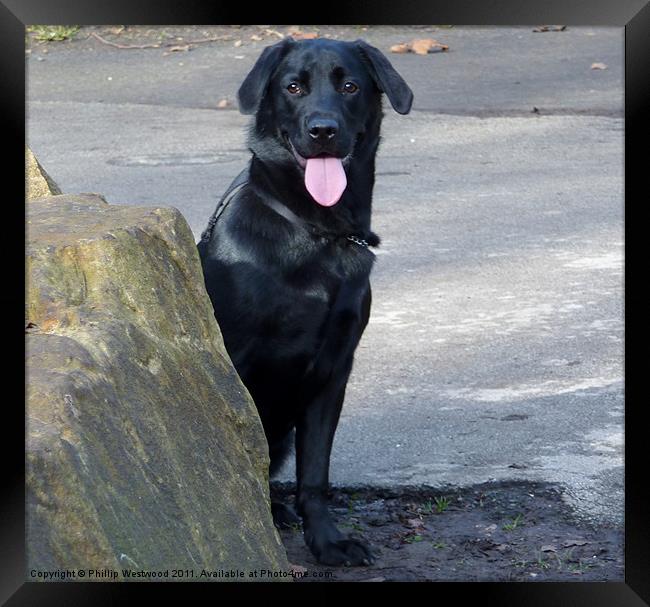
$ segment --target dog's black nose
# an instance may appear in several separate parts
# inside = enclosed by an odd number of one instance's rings
[[[338,124],[335,120],[324,118],[317,118],[310,121],[307,126],[310,137],[315,140],[324,141],[330,141],[335,137],[338,131]]]

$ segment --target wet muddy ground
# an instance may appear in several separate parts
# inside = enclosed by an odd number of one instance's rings
[[[586,523],[575,518],[569,506],[563,501],[561,488],[541,483],[511,483],[488,483],[467,488],[446,490],[421,488],[377,489],[356,489],[336,488],[331,491],[330,509],[341,531],[363,538],[371,544],[379,558],[374,565],[367,567],[330,567],[318,565],[305,545],[300,526],[280,532],[291,564],[295,566],[296,579],[302,581],[624,581],[623,529]],[[273,497],[293,504],[292,487],[287,484],[274,484]]]

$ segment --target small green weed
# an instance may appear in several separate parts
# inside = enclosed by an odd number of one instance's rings
[[[353,493],[349,496],[348,501],[348,506],[347,504],[348,512],[348,513],[352,513],[355,509],[356,508],[356,504],[360,497],[359,493]]]
[[[513,531],[522,524],[523,520],[523,515],[519,513],[516,517],[509,522],[504,524],[501,528],[505,531]]]
[[[33,25],[26,28],[27,32],[31,33],[35,39],[42,42],[61,41],[72,38],[78,32],[80,28],[79,26],[59,26]]]
[[[404,538],[404,542],[407,543],[411,544],[409,543],[419,542],[424,540],[424,536],[417,534],[413,535],[411,535]]]
[[[449,506],[450,502],[449,502],[448,498],[443,496],[444,497],[438,497],[434,498],[437,513],[440,514],[447,510]]]

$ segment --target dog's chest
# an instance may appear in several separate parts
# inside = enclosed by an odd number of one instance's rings
[[[283,352],[289,358],[310,359],[329,342],[339,342],[343,345],[361,331],[367,320],[364,302],[369,286],[369,277],[374,255],[366,249],[360,250],[350,249],[351,244],[342,251],[330,251],[332,255],[319,255],[314,259],[306,258],[303,264],[297,264],[288,271],[279,272],[275,270],[268,275],[269,289],[260,293],[259,307],[266,310],[264,324],[267,330],[260,333],[260,340],[266,340],[274,353]]]
[[[313,312],[321,324],[334,313],[358,314],[362,296],[367,288],[374,255],[366,249],[355,250],[359,245],[344,245],[339,247],[330,246],[327,255],[318,255],[315,259],[308,259],[302,264],[297,265],[282,275],[281,283],[287,288],[287,302],[292,302],[291,308]]]

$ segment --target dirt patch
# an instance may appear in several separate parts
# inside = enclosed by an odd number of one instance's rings
[[[435,489],[429,488],[375,489],[371,488],[336,488],[331,491],[330,509],[341,531],[362,537],[371,544],[378,556],[376,564],[369,567],[330,567],[318,565],[305,545],[300,526],[280,532],[291,563],[305,569],[299,581],[624,581],[623,532],[621,528],[587,524],[574,518],[570,507],[564,502],[562,488],[542,483],[485,483],[466,488]],[[293,504],[293,487],[288,484],[274,484],[271,491],[275,498]]]

